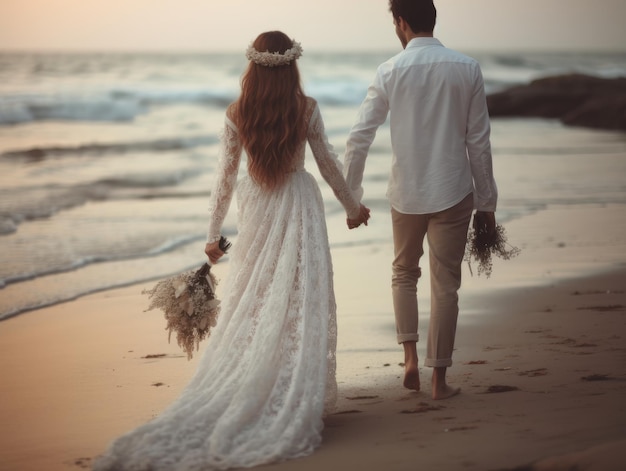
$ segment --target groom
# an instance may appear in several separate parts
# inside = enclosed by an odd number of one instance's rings
[[[473,209],[485,213],[490,231],[494,231],[497,190],[493,175],[490,141],[490,125],[481,70],[475,60],[443,46],[433,35],[437,12],[432,0],[389,0],[396,31],[404,50],[379,66],[347,141],[344,172],[349,185],[359,200],[363,196],[362,181],[366,157],[377,130],[389,113],[392,150],[391,171],[387,193],[391,206],[395,258],[392,265],[392,293],[398,342],[404,346],[405,362],[404,387],[418,391],[420,387],[417,352],[418,326],[417,283],[421,273],[419,263],[423,253],[424,237],[428,239],[431,289],[431,307],[425,366],[432,367],[432,399],[445,399],[456,394],[461,390],[446,384],[446,369],[451,366],[458,313],[458,290],[461,284],[461,266],[464,254],[468,227]],[[349,229],[360,222],[348,220]]]

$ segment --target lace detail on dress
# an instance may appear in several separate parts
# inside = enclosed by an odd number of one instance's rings
[[[223,222],[228,212],[237,180],[242,151],[242,146],[238,138],[236,129],[233,123],[227,117],[224,128],[220,135],[220,151],[216,173],[214,189],[211,195],[209,210],[211,214],[207,237],[207,242],[211,243],[219,240]]]
[[[154,420],[119,438],[95,464],[95,471],[205,471],[248,467],[305,456],[320,445],[324,414],[333,411],[337,399],[336,368],[336,307],[333,286],[333,271],[322,196],[315,178],[303,169],[306,143],[302,144],[301,151],[294,159],[294,170],[280,188],[270,192],[263,190],[246,173],[237,185],[238,215],[238,234],[231,249],[229,274],[225,282],[218,286],[218,295],[222,301],[219,319],[208,340],[194,376],[179,398]],[[222,140],[223,150],[218,168],[217,185],[212,196],[212,208],[209,238],[217,237],[232,198],[242,151],[235,126],[227,121]],[[345,206],[355,210],[359,205],[348,192],[335,157],[329,148],[316,104],[311,99],[309,139],[321,172]]]

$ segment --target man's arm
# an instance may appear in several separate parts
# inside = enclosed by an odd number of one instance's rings
[[[385,122],[389,109],[388,98],[384,87],[381,67],[378,71],[373,83],[369,86],[367,94],[359,110],[357,120],[352,129],[347,141],[344,162],[344,175],[350,189],[359,202],[363,195],[362,183],[365,164],[369,149],[375,137],[378,127]]]
[[[475,193],[474,197],[476,210],[486,212],[492,212],[496,211],[498,193],[496,184],[493,174],[492,155],[490,141],[490,123],[485,94],[483,76],[477,63],[475,73],[474,88],[470,103],[466,135],[466,142],[468,157],[474,182]]]

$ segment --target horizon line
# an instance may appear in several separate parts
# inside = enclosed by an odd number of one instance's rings
[[[227,49],[177,48],[148,49],[136,48],[105,49],[93,48],[86,49],[78,48],[6,48],[0,46],[0,54],[129,54],[235,54],[239,53],[244,54],[245,51],[238,48]],[[626,54],[626,48],[586,48],[582,49],[566,48],[486,48],[477,47],[473,48],[452,48],[462,52],[467,51],[478,53],[491,53],[495,54],[510,53],[591,53],[601,53]],[[312,48],[305,51],[305,53],[316,54],[346,54],[350,53],[369,54],[395,54],[400,52],[400,46],[396,49],[392,48],[336,49]]]

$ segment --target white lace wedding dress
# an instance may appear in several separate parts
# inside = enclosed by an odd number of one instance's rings
[[[230,275],[218,292],[222,300],[220,317],[208,340],[194,377],[176,401],[154,420],[117,439],[95,463],[95,471],[203,471],[252,466],[309,455],[320,443],[324,412],[330,412],[336,400],[337,390],[335,376],[336,316],[331,261],[321,193],[313,176],[304,170],[306,142],[302,142],[286,185],[271,193],[264,192],[246,175],[237,186],[239,214],[238,238],[232,249]],[[307,116],[309,122],[307,139],[321,173],[351,218],[359,217],[359,205],[350,192],[341,174],[341,166],[327,140],[318,105],[309,98]],[[226,117],[217,182],[212,198],[213,211],[209,229],[209,241],[217,240],[235,188],[242,150],[235,125]]]

